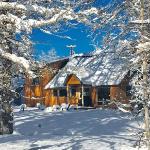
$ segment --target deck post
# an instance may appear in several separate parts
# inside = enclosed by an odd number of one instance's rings
[[[59,98],[60,94],[59,89],[57,89],[57,105],[60,105]]]
[[[51,94],[49,99],[50,101],[50,106],[53,106],[54,98],[54,91],[55,90],[51,89]]]
[[[96,90],[96,107],[98,104],[98,88],[96,87],[95,86]]]
[[[67,105],[69,102],[69,86],[67,84]]]
[[[30,97],[29,102],[30,108],[32,105],[32,99],[31,101],[32,93],[31,89],[32,85],[32,82],[30,77],[30,79],[31,85],[29,85],[30,91]]]
[[[84,88],[83,83],[81,88],[82,90],[82,106],[84,106]]]

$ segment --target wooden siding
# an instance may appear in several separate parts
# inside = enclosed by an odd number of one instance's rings
[[[78,105],[79,101],[79,98],[75,96],[73,96],[69,98],[69,104],[74,105]]]
[[[34,88],[34,97],[38,97],[42,96],[42,87],[39,85],[35,85]]]
[[[49,103],[50,101],[49,106],[57,105],[61,105],[62,103],[66,103],[67,102],[67,98],[63,96],[64,97],[51,96],[50,100]]]
[[[60,69],[65,66],[69,59],[67,58],[68,59],[61,60],[48,64],[43,68],[39,68],[40,73],[39,76],[40,83],[36,85],[33,85],[32,83],[33,79],[26,77],[25,81],[24,90],[24,100],[26,105],[27,103],[27,106],[33,107],[37,104],[35,103],[42,103],[46,106],[51,106],[58,103],[54,97],[52,95],[52,90],[45,90],[44,88],[46,85],[54,76],[58,71]],[[60,100],[61,102],[61,99]]]
[[[68,81],[66,83],[69,88],[69,92],[68,90],[69,94],[67,95],[69,95],[69,99],[68,103],[72,105],[78,105],[81,94],[80,87],[81,89],[81,83],[79,79],[73,74],[69,76],[68,77],[66,81]],[[70,95],[70,88],[71,86],[75,86],[76,90],[76,92],[74,96]]]
[[[129,103],[129,101],[130,97],[126,95],[128,94],[127,93],[126,88],[129,83],[130,79],[131,81],[132,76],[130,76],[129,71],[126,76],[124,78],[119,85],[115,86],[116,85],[112,86],[111,85],[110,94],[111,100],[117,100],[121,102],[122,103],[126,103],[124,104]]]
[[[79,79],[74,75],[70,75],[67,80],[67,83],[65,84],[70,85],[80,85],[81,83]]]
[[[111,86],[110,91],[110,99],[113,100],[117,100],[123,103],[127,103],[129,98],[128,97],[126,94],[126,87],[115,86]]]
[[[50,106],[50,100],[52,96],[52,91],[50,90],[44,90],[45,101],[45,105],[46,107]]]
[[[78,77],[77,79],[74,75],[70,75],[68,80],[67,85],[69,88],[69,96],[68,103],[72,105],[79,105],[77,104],[81,103],[81,94],[82,96],[81,89],[81,84],[78,84],[82,82],[79,82]],[[126,85],[128,85],[124,82],[125,83],[116,86],[116,85],[109,86],[110,88],[110,100],[117,100],[123,103],[128,103],[128,101],[129,97],[126,94]],[[98,107],[98,102],[97,104],[98,98],[98,88],[100,87],[90,87],[90,86],[87,88],[91,88],[90,93],[92,102],[92,106],[94,107]],[[67,97],[54,97],[52,96],[50,100],[50,106],[57,105],[61,105],[63,103],[67,103]],[[70,87],[73,86],[76,88],[76,92],[75,96],[71,96],[70,93]],[[85,89],[88,86],[84,86]]]
[[[97,102],[97,91],[96,87],[92,87],[91,97],[92,99],[92,106],[96,107],[98,105]]]
[[[70,91],[68,91],[68,99],[67,98],[67,96],[54,96],[53,91],[53,89],[51,89],[45,90],[44,88],[47,83],[52,79],[55,74],[56,73],[52,73],[48,68],[44,68],[43,70],[42,68],[42,73],[40,77],[40,83],[37,85],[32,85],[32,79],[28,78],[25,79],[24,94],[24,99],[27,106],[31,106],[31,107],[35,106],[38,102],[42,103],[46,106],[60,105],[63,103],[67,103],[67,101],[72,105],[78,105],[82,100],[82,92],[81,88],[83,85],[84,89],[86,86],[82,84],[78,78],[74,75],[73,74],[69,76],[68,77],[66,80],[66,90],[70,88],[72,86],[74,86],[76,89],[76,93],[74,96],[70,95]],[[126,76],[119,85],[113,85],[109,86],[110,88],[110,100],[117,100],[123,103],[128,103],[129,99],[129,98],[126,94],[126,87],[128,84],[130,78],[127,77],[129,76]],[[90,90],[90,95],[92,103],[92,106],[97,107],[98,105],[97,100],[98,102],[98,88],[100,87],[95,87],[89,86]],[[58,70],[63,66],[61,66],[61,62],[58,66],[54,62],[53,67]]]

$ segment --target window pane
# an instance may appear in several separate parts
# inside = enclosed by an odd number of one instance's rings
[[[40,84],[40,82],[39,77],[37,77],[32,80],[32,85],[36,85]]]
[[[98,90],[98,98],[99,104],[106,104],[109,102],[107,100],[111,99],[110,98],[110,87],[108,86],[101,86]]]
[[[88,88],[84,88],[84,96],[90,96],[90,89]]]
[[[57,90],[53,90],[53,96],[57,96]]]
[[[61,96],[65,96],[66,97],[67,96],[67,92],[66,89],[61,89],[59,92],[60,97]]]
[[[71,96],[76,96],[76,89],[75,88],[71,88],[70,90]]]

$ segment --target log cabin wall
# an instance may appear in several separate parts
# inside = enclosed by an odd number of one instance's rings
[[[26,105],[30,107],[32,107],[36,106],[36,103],[42,103],[46,106],[50,106],[51,104],[56,99],[53,99],[52,94],[52,90],[45,90],[44,88],[46,85],[54,76],[59,70],[60,69],[66,65],[69,59],[67,58],[65,59],[53,62],[49,64],[48,64],[42,68],[39,68],[39,69],[41,73],[39,77],[39,83],[37,84],[33,84],[33,79],[26,77],[25,81],[24,90],[24,100]]]
[[[58,88],[56,89],[51,89],[51,94],[50,101],[48,102],[50,102],[49,106],[57,105],[61,105],[63,103],[67,103],[67,97],[65,92],[64,94],[64,90],[66,93],[66,88]],[[62,95],[63,94],[65,95]]]
[[[80,85],[81,83],[79,79],[74,75],[73,74],[69,76],[66,82],[67,85]]]
[[[108,86],[109,90],[110,91],[108,96],[106,97],[110,97],[107,99],[110,99],[110,102],[114,100],[117,101],[122,102],[120,103],[124,103],[124,104],[129,102],[129,98],[126,93],[126,86],[124,85],[110,85],[112,86]],[[101,86],[99,87],[92,87],[91,98],[92,96],[92,106],[95,107],[103,106],[103,101],[100,97],[100,95],[101,95],[103,91],[101,90]],[[112,104],[110,107],[113,107],[114,108]]]
[[[111,100],[115,100],[120,102],[124,104],[128,104],[129,102],[129,100],[131,96],[132,95],[128,93],[131,92],[126,90],[128,90],[127,88],[129,85],[130,79],[131,81],[132,76],[130,76],[130,72],[127,73],[127,74],[123,79],[119,85],[115,85],[111,86],[110,91],[110,96]]]
[[[123,103],[127,103],[129,99],[129,98],[126,94],[126,87],[120,85],[118,86],[111,86],[110,91],[110,100],[115,100],[119,101]]]
[[[45,68],[42,70],[42,76],[40,77],[42,77],[40,82],[40,86],[42,90],[41,93],[41,97],[44,97],[43,101],[45,102],[43,102],[46,107],[48,107],[50,104],[50,99],[52,94],[51,90],[45,90],[44,88],[49,81],[54,77],[54,73],[50,70],[49,71],[49,67]]]
[[[25,79],[24,92],[24,101],[26,105],[32,107],[33,103],[31,100],[31,98],[33,95],[33,91],[31,86],[30,86],[32,83],[32,79],[31,78],[27,78]]]
[[[24,89],[25,103],[29,106],[35,106],[37,102],[44,103],[46,107],[47,106],[60,105],[63,103],[69,103],[73,105],[77,105],[81,103],[82,93],[82,85],[85,89],[86,88],[88,87],[84,85],[83,86],[80,80],[73,74],[69,76],[68,77],[66,80],[66,87],[64,88],[67,92],[67,86],[69,90],[68,96],[70,97],[60,95],[62,88],[44,90],[45,85],[54,77],[55,73],[52,73],[49,68],[52,67],[56,72],[63,66],[64,66],[63,62],[56,62],[46,66],[45,68],[41,69],[42,70],[42,74],[40,78],[40,84],[36,85],[32,85],[32,79],[26,78],[26,83],[24,87]],[[123,103],[128,103],[129,97],[126,92],[126,88],[128,84],[130,79],[129,75],[128,73],[119,85],[114,85],[108,86],[110,90],[110,95],[109,93],[110,100],[117,100]],[[101,105],[98,101],[98,93],[100,90],[98,89],[101,89],[101,86],[97,87],[94,87],[90,86],[90,89],[91,105],[95,107]],[[70,91],[71,91],[71,87],[75,87],[76,91],[75,95],[72,95]],[[30,98],[34,97],[37,99],[32,99]],[[57,90],[57,94],[56,96],[56,92]]]
[[[44,90],[44,88],[45,86],[54,75],[53,76],[52,72],[48,71],[48,69],[46,68],[42,70],[42,74],[38,77],[39,79],[39,83],[37,84],[33,84],[33,79],[29,78],[27,78],[25,79],[24,92],[24,96],[25,104],[27,104],[27,106],[32,107],[36,106],[36,103],[41,103],[46,105],[47,107],[49,104],[50,90]]]
[[[108,87],[110,91],[109,95],[110,99],[111,102],[111,100],[114,101],[112,100],[118,101],[124,104],[130,103],[129,102],[130,97],[127,93],[127,86],[129,85],[129,81],[130,81],[132,77],[131,77],[128,72],[127,74],[124,78],[119,85],[112,85],[108,86],[110,85],[106,86]],[[98,99],[100,93],[102,93],[101,88],[101,86],[97,87],[92,87],[92,91],[91,95],[92,99],[92,105],[95,107],[100,106],[98,105],[102,105],[97,101],[99,101]]]

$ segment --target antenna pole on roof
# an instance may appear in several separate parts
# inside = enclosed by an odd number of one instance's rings
[[[75,53],[74,48],[77,46],[75,45],[67,45],[67,48],[70,48],[70,56],[74,55]]]

